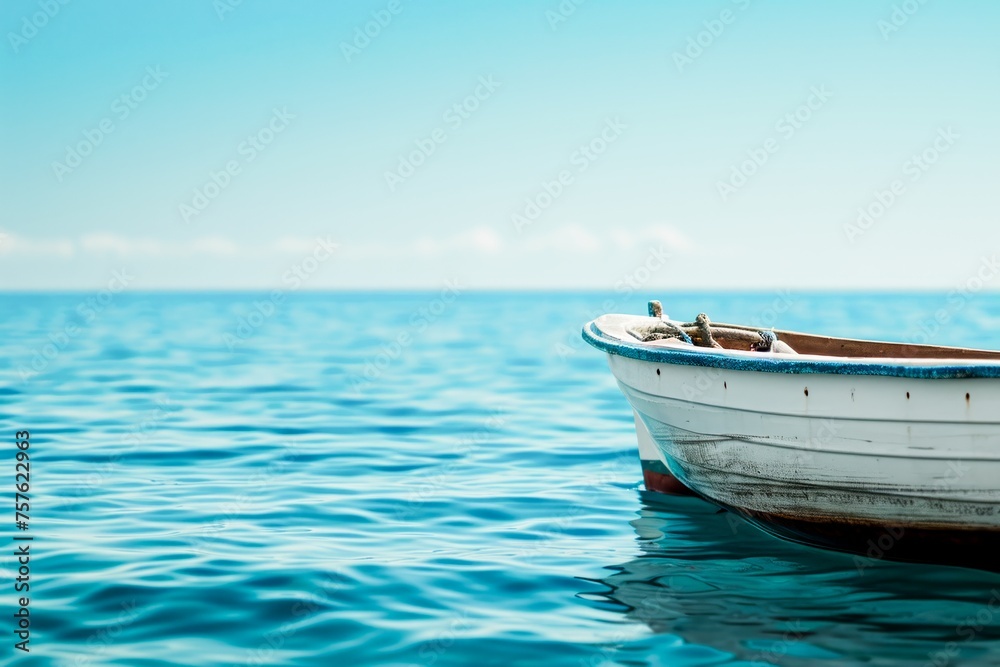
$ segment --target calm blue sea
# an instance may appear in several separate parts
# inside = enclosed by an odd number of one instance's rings
[[[5,443],[0,488],[8,514],[0,563],[0,663],[30,665],[564,665],[573,667],[735,665],[1000,665],[1000,576],[979,571],[854,559],[776,540],[699,500],[659,497],[642,491],[631,414],[601,355],[579,339],[580,325],[603,311],[644,313],[647,297],[661,298],[669,315],[687,319],[704,310],[716,321],[740,321],[826,333],[1000,348],[1000,297],[983,293],[883,295],[797,294],[499,294],[441,292],[402,294],[291,294],[275,306],[264,294],[57,294],[0,296],[0,428]],[[13,526],[14,431],[31,432],[31,657],[14,655]]]

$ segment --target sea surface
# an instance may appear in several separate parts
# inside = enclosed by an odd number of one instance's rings
[[[630,408],[615,385],[603,355],[580,341],[580,325],[602,312],[644,313],[646,298],[659,298],[673,317],[688,319],[705,310],[713,319],[841,335],[1000,348],[1000,296],[984,292],[917,294],[649,294],[440,293],[290,294],[275,305],[267,294],[0,294],[0,430],[4,435],[2,492],[8,511],[0,560],[0,663],[31,665],[415,665],[689,666],[714,665],[1000,665],[1000,575],[973,570],[862,559],[779,541],[700,500],[657,496],[642,489]],[[30,535],[30,656],[14,652],[13,534]],[[30,528],[14,530],[14,433],[30,430]]]

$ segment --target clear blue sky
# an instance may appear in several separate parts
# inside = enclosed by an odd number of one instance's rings
[[[113,1],[5,0],[0,7],[0,203],[0,289],[92,289],[108,283],[114,270],[128,270],[135,288],[272,288],[313,253],[317,236],[339,245],[301,281],[306,288],[434,288],[448,280],[483,288],[615,288],[627,275],[651,288],[949,288],[966,280],[1000,247],[1000,198],[996,197],[1000,138],[1000,5],[994,2],[723,0],[708,2],[551,2],[185,0]],[[858,207],[877,214],[858,227]]]

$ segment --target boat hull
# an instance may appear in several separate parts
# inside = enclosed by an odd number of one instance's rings
[[[654,448],[674,490],[680,485],[774,533],[797,541],[881,558],[957,563],[992,568],[997,567],[994,547],[1000,546],[1000,385],[994,378],[960,378],[942,379],[821,374],[800,375],[667,364],[613,355],[608,360],[620,387],[634,409],[647,489],[667,486],[662,479],[645,473],[650,450]]]
[[[648,431],[638,413],[634,413],[636,433],[644,484],[647,490],[670,495],[691,495],[694,493],[672,474],[657,445]]]

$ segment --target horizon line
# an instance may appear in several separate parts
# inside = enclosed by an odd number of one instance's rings
[[[711,294],[760,294],[786,291],[801,294],[877,294],[882,295],[905,294],[938,294],[960,291],[953,287],[876,287],[870,288],[848,287],[812,287],[801,289],[774,286],[756,288],[738,287],[666,289],[634,290],[626,293],[610,288],[520,287],[510,288],[488,287],[463,288],[460,293],[493,294],[603,294],[614,294],[621,298],[630,298],[641,294],[686,295]],[[292,290],[271,287],[247,288],[241,287],[225,288],[153,287],[130,290],[115,291],[116,296],[152,294],[166,295],[207,294],[266,294],[277,291],[287,296],[295,294],[424,294],[438,292],[445,288],[437,287],[307,288]],[[0,289],[0,296],[17,296],[73,294],[84,294],[107,291],[105,287],[92,288],[42,288]],[[970,294],[987,293],[1000,294],[1000,288],[984,288],[977,290],[969,290]]]

